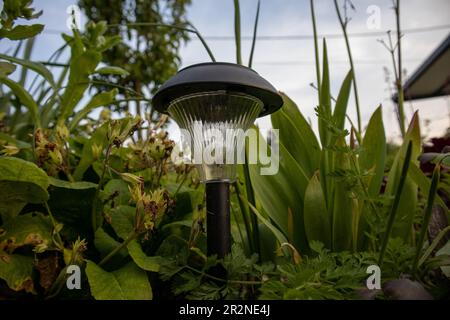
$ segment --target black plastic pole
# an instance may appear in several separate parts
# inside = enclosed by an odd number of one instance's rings
[[[206,184],[206,196],[207,218],[207,252],[208,256],[216,254],[219,259],[230,253],[231,249],[230,209],[230,186],[229,182],[223,181],[208,181]]]

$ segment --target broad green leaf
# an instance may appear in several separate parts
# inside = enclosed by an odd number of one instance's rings
[[[104,270],[91,261],[87,261],[86,272],[92,296],[97,300],[152,300],[152,290],[145,271],[139,269],[132,261],[120,269],[112,272],[108,272]]]
[[[126,76],[130,73],[126,70],[122,68],[114,66],[105,66],[107,67],[102,67],[100,68],[95,70],[95,73],[99,74],[116,75]]]
[[[8,157],[0,157],[0,192],[1,196],[0,207],[0,213],[4,221],[15,216],[18,213],[17,208],[27,203],[42,203],[48,199],[47,189],[49,184],[47,174],[33,163],[18,158]]]
[[[118,236],[124,240],[128,237],[129,234],[133,231],[136,208],[129,206],[119,206],[111,210],[110,215],[111,221],[111,225]]]
[[[349,182],[346,178],[337,177],[333,177],[334,181],[333,186],[334,186],[333,195],[333,203],[331,207],[333,211],[332,222],[332,246],[334,251],[342,251],[351,249],[353,231],[352,229],[354,200],[351,195],[351,186]],[[334,159],[335,163],[334,168],[337,171],[347,172],[350,168],[350,162],[349,155],[345,152],[337,151]],[[342,148],[345,147],[345,141],[343,137],[337,141],[337,146]]]
[[[429,194],[429,192],[431,184],[431,180],[426,176],[417,163],[411,163],[410,166],[408,175],[409,174],[411,178],[419,187],[422,190],[423,194]],[[442,208],[448,212],[448,210],[444,201],[439,194],[437,194],[435,199],[436,203],[440,205],[441,207]]]
[[[93,200],[96,192],[96,184],[85,182],[74,182],[72,183],[55,179],[52,179],[49,189],[50,197],[48,203],[56,220],[64,225],[62,233],[65,238],[70,241],[75,241],[78,237],[85,238],[90,242],[94,235],[91,226],[91,213]]]
[[[94,241],[95,247],[99,252],[102,259],[121,244],[114,239],[103,230],[103,228],[97,228]],[[115,265],[123,261],[128,255],[127,248],[123,248],[115,255],[114,255],[108,263],[108,265]]]
[[[0,84],[4,84],[10,88],[11,90],[25,107],[28,109],[31,115],[32,119],[37,127],[41,127],[39,114],[38,107],[32,96],[18,83],[10,79],[0,75]]]
[[[359,165],[362,172],[367,172],[371,174],[369,178],[368,191],[370,196],[375,196],[379,193],[384,173],[386,153],[386,140],[382,117],[382,110],[380,105],[375,111],[370,119],[363,139],[361,151],[359,158]]]
[[[32,276],[34,261],[32,257],[16,254],[9,254],[3,251],[0,251],[0,278],[6,281],[8,287],[15,291],[19,291],[24,290],[27,292],[34,293],[34,285],[33,281]]]
[[[16,70],[16,66],[13,64],[7,62],[1,61],[0,62],[0,76],[6,76],[12,73]]]
[[[317,173],[311,178],[305,193],[304,208],[304,218],[305,230],[308,242],[315,240],[322,242],[326,248],[331,249],[331,229],[332,231],[331,220],[328,211],[327,211],[325,199]]]
[[[34,71],[40,75],[49,82],[49,84],[53,87],[55,87],[54,79],[52,74],[43,64],[36,62],[31,61],[29,60],[21,59],[3,54],[0,53],[0,59],[2,59],[19,64],[26,68]]]
[[[352,80],[352,71],[350,70],[347,74],[341,86],[341,88],[337,98],[335,108],[333,114],[334,121],[336,126],[341,130],[343,130],[345,125],[345,120],[347,109],[348,102],[351,88]]]
[[[117,205],[127,205],[130,200],[130,194],[127,183],[121,179],[112,179],[107,182],[101,194],[103,201],[109,200],[113,198],[114,203],[117,207]]]
[[[292,156],[298,163],[309,179],[318,168],[320,160],[320,146],[314,133],[309,124],[299,110],[295,103],[286,95],[282,93],[283,101],[283,107],[278,111],[271,115],[272,127],[279,130],[279,135],[280,141],[286,148]]]
[[[113,102],[114,102],[116,96],[119,90],[115,89],[106,92],[102,92],[94,96],[80,111],[76,113],[69,126],[69,130],[72,131],[76,128],[79,122],[83,119],[93,110],[99,107],[103,106],[107,106]]]
[[[9,250],[13,250],[19,247],[27,245],[33,246],[37,250],[41,252],[53,247],[52,237],[53,227],[50,218],[39,213],[36,214],[32,213],[27,213],[8,220],[3,224],[2,228],[4,232],[0,237],[0,243]]]
[[[87,50],[80,55],[72,58],[70,64],[70,72],[67,86],[61,98],[61,110],[58,119],[58,124],[64,123],[72,114],[76,106],[83,96],[89,85],[89,75],[91,75],[101,60],[101,54],[93,50]]]
[[[49,177],[49,181],[50,185],[56,187],[60,188],[71,189],[80,190],[97,188],[97,184],[90,182],[84,182],[86,181],[78,182],[71,182],[58,179],[51,177]]]
[[[303,221],[303,200],[308,180],[307,176],[302,172],[301,168],[280,142],[279,147],[279,172],[273,175],[262,175],[261,172],[262,165],[249,165],[251,181],[257,198],[264,210],[270,218],[287,237],[288,234],[288,209],[292,210],[293,216],[295,233],[294,244],[299,251],[303,251],[308,250]],[[267,144],[261,136],[259,138],[259,147],[263,150],[267,150]]]
[[[410,141],[412,142],[412,150],[411,161],[414,165],[418,163],[417,159],[421,151],[421,139],[418,113],[416,112],[413,117],[405,136],[403,144],[396,154],[394,161],[388,176],[388,180],[385,195],[393,197],[395,194],[399,181],[407,148]],[[408,170],[408,175],[406,179],[404,187],[400,197],[400,201],[396,218],[392,232],[392,237],[400,237],[406,241],[407,241],[411,233],[413,221],[416,209],[418,189],[417,185],[412,178],[409,173],[412,170]]]
[[[361,149],[358,159],[358,163],[360,171],[367,176],[362,179],[364,184],[367,188],[368,196],[374,198],[378,196],[384,176],[386,153],[386,140],[382,117],[382,109],[380,105],[372,115],[370,119],[362,142]],[[362,240],[365,234],[367,224],[366,221],[367,214],[372,214],[374,209],[369,200],[360,205],[359,221],[356,221],[358,230],[358,239]],[[359,247],[363,242],[358,242]]]
[[[0,38],[7,38],[11,40],[20,40],[28,38],[31,38],[42,32],[43,28],[44,30],[44,25],[40,24],[35,24],[31,25],[20,25],[16,26],[10,30],[5,30],[4,28],[0,28]]]
[[[127,248],[130,255],[135,263],[142,269],[147,271],[158,272],[160,265],[160,257],[156,256],[149,256],[144,253],[140,245],[137,240],[133,240],[128,244]]]

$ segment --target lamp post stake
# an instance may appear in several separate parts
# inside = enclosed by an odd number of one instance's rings
[[[231,238],[230,215],[230,196],[229,198],[230,191],[229,182],[225,181],[210,181],[205,184],[206,194],[207,222],[207,254],[212,255],[217,254],[219,259],[227,255],[231,249]]]

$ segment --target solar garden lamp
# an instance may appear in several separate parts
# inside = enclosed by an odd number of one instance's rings
[[[191,149],[191,157],[199,172],[206,191],[207,225],[207,253],[222,258],[230,252],[231,246],[230,221],[230,191],[229,184],[236,179],[236,161],[239,153],[246,150],[236,150],[239,140],[246,138],[243,134],[252,124],[256,118],[267,115],[279,109],[284,101],[271,84],[251,69],[237,64],[217,62],[192,65],[182,69],[159,88],[152,101],[156,110],[169,115],[176,121],[182,131],[190,136],[188,141],[193,141],[193,149]]]

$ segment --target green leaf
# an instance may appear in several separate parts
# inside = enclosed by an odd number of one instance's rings
[[[273,224],[260,213],[254,206],[249,203],[248,204],[251,210],[258,218],[272,233],[275,237],[279,243],[280,245],[284,243],[288,243],[288,241],[283,233]]]
[[[22,206],[27,203],[42,203],[48,199],[47,189],[49,184],[48,177],[44,171],[32,163],[18,158],[8,157],[0,157],[0,192],[2,200],[0,203],[0,213],[4,221],[15,216],[18,212],[12,209]]]
[[[83,149],[81,153],[81,159],[73,174],[73,178],[76,180],[82,180],[85,172],[94,162],[95,160],[92,147],[95,145],[103,150],[105,149],[108,142],[107,137],[108,123],[105,123],[98,127],[95,131],[91,136],[89,140],[83,145]]]
[[[323,71],[321,87],[320,94],[319,108],[321,111],[322,117],[319,117],[319,130],[320,140],[323,147],[327,146],[329,138],[328,126],[327,122],[322,118],[325,117],[331,118],[331,98],[328,59],[326,40],[323,38]]]
[[[64,225],[62,232],[63,236],[69,241],[75,241],[79,236],[90,240],[94,236],[92,231],[90,222],[92,205],[96,190],[96,184],[85,182],[68,182],[55,179],[51,179],[51,183],[49,190],[50,197],[48,203],[55,218]]]
[[[92,296],[97,300],[152,300],[152,290],[149,282],[146,273],[140,269],[132,261],[120,269],[112,272],[108,272],[104,270],[91,261],[87,261],[86,272]]]
[[[41,124],[39,114],[38,107],[36,103],[32,97],[21,85],[14,81],[10,79],[0,75],[0,83],[4,84],[10,88],[11,90],[25,107],[28,109],[31,115],[32,119],[37,127],[41,127]]]
[[[318,165],[320,161],[320,146],[314,133],[311,127],[302,114],[294,102],[286,95],[281,93],[283,100],[283,107],[278,111],[271,115],[271,119],[273,128],[279,129],[280,141],[286,148],[305,173],[309,179],[314,173],[318,169]]]
[[[358,160],[358,164],[361,172],[368,175],[362,178],[364,184],[367,188],[368,197],[374,198],[378,196],[380,191],[384,176],[386,157],[386,140],[382,116],[382,109],[380,105],[372,115],[369,121],[362,143]],[[360,210],[359,215],[357,239],[362,241],[358,241],[358,245],[363,244],[362,240],[365,236],[367,225],[367,215],[373,212],[374,208],[370,202],[365,201]]]
[[[13,64],[7,62],[1,61],[0,62],[0,76],[6,76],[12,73],[16,70],[16,66]]]
[[[143,251],[140,245],[137,240],[134,240],[128,244],[127,248],[130,255],[135,263],[142,269],[147,271],[158,272],[160,267],[160,257],[156,256],[147,256]]]
[[[20,25],[16,26],[10,30],[5,30],[4,28],[0,29],[0,38],[7,38],[11,40],[23,40],[21,39],[31,38],[42,32],[44,25],[40,24],[35,24],[31,25]]]
[[[112,209],[110,214],[111,220],[111,225],[118,236],[124,240],[125,240],[132,231],[134,227],[134,221],[135,217],[136,209],[135,207],[127,206],[119,206],[113,209]]]
[[[303,215],[303,201],[304,195],[308,182],[308,178],[301,169],[298,164],[280,142],[279,147],[280,158],[278,174],[270,175],[261,175],[262,164],[250,164],[249,167],[251,180],[256,196],[265,212],[280,230],[287,236],[288,234],[288,209],[292,210],[295,233],[294,232],[294,239],[290,239],[299,251],[309,250],[304,230]],[[259,135],[259,147],[267,151],[267,145],[263,138]]]
[[[43,64],[35,62],[28,60],[21,59],[3,54],[0,53],[0,59],[8,60],[8,61],[22,65],[24,67],[34,71],[40,75],[49,82],[49,84],[53,87],[55,87],[55,84],[54,79],[52,74]]]
[[[353,213],[353,204],[354,200],[351,196],[351,186],[347,178],[336,178],[335,176],[334,187],[334,195],[333,193],[334,200],[332,206],[333,213],[332,220],[332,245],[334,251],[342,251],[351,249],[353,231],[352,227]],[[348,153],[337,151],[334,160],[334,170],[339,171],[345,171],[350,169],[350,161]],[[342,148],[346,146],[344,138],[343,137],[337,141],[337,146]]]
[[[24,290],[27,292],[34,293],[34,285],[33,281],[32,276],[34,261],[32,257],[15,254],[8,254],[4,251],[0,251],[0,278],[6,281],[8,287],[15,291],[19,291]]]
[[[388,176],[388,180],[385,195],[392,197],[395,195],[400,179],[402,168],[409,142],[412,142],[411,164],[418,164],[417,160],[421,152],[421,141],[419,119],[418,113],[416,112],[412,119],[402,145],[396,155],[392,166]],[[408,174],[400,197],[398,211],[392,232],[392,237],[399,237],[407,241],[411,233],[413,221],[416,209],[417,201],[418,187],[410,175],[408,169]]]
[[[89,182],[71,182],[58,179],[51,177],[49,177],[49,184],[55,187],[69,189],[81,190],[97,188],[97,184]]]
[[[95,235],[95,239],[94,241],[95,247],[99,252],[102,259],[112,251],[117,248],[121,244],[115,240],[102,229],[104,228],[97,228]],[[109,262],[111,265],[115,265],[123,261],[128,255],[127,248],[122,248],[117,254],[113,256]]]
[[[8,220],[3,224],[2,228],[4,232],[0,238],[0,242],[10,250],[12,250],[26,245],[30,245],[34,247],[38,246],[40,252],[53,247],[52,236],[53,226],[49,217],[41,214],[27,213]]]
[[[71,116],[76,106],[85,94],[85,92],[89,85],[89,77],[94,71],[101,60],[101,53],[92,50],[88,50],[79,55],[74,58],[72,53],[72,58],[70,64],[70,72],[67,86],[61,98],[61,111],[58,120],[58,124],[62,123]]]
[[[348,102],[351,88],[352,80],[352,69],[347,74],[341,86],[341,88],[337,98],[333,116],[336,127],[343,131],[345,124],[345,120]]]
[[[322,242],[326,248],[331,249],[331,220],[327,211],[325,199],[320,182],[318,178],[318,172],[311,179],[305,192],[304,211],[304,222],[306,235],[309,243],[314,240]]]
[[[127,205],[130,200],[130,193],[128,188],[128,184],[121,179],[112,179],[107,182],[104,188],[101,196],[103,201],[109,200],[113,197],[114,205]]]
[[[386,151],[386,140],[382,116],[382,109],[380,105],[375,111],[369,121],[364,138],[363,139],[361,151],[359,158],[360,169],[364,172],[369,172],[373,175],[369,176],[368,191],[370,196],[375,196],[379,193],[384,174]]]
[[[108,67],[103,67],[96,70],[95,71],[96,74],[100,74],[105,75],[103,74],[110,75],[115,75],[128,76],[129,74],[130,73],[126,70],[122,68],[114,66],[106,66]]]
[[[408,173],[413,181],[417,184],[424,194],[428,194],[431,186],[431,181],[420,168],[418,164],[416,163],[411,163],[410,166],[409,171]],[[436,203],[440,205],[444,210],[448,211],[447,207],[444,201],[438,193],[435,199]]]
[[[107,106],[113,102],[114,102],[116,96],[118,92],[116,88],[112,90],[107,92],[102,92],[94,96],[80,111],[76,113],[69,126],[69,130],[72,131],[76,128],[79,122],[83,119],[93,110],[99,107],[103,106]]]

